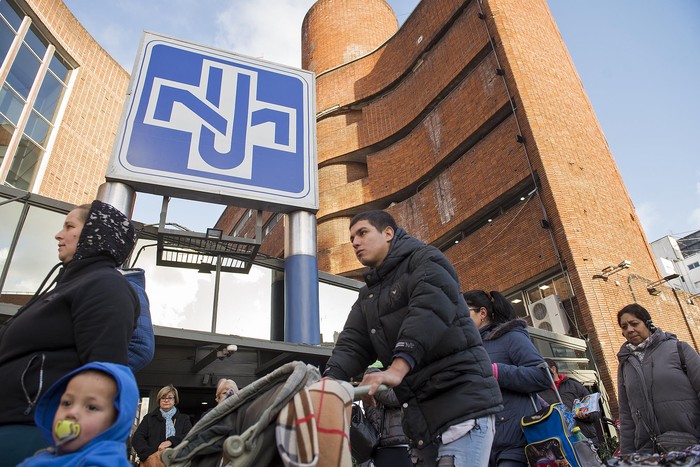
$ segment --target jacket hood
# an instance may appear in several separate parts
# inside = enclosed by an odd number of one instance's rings
[[[483,341],[493,340],[498,338],[513,330],[523,332],[529,336],[527,332],[527,323],[525,320],[518,318],[503,323],[487,326],[480,330]]]
[[[378,267],[370,270],[365,276],[365,280],[368,285],[378,282],[381,278],[385,276],[407,257],[411,255],[415,250],[424,246],[424,243],[409,235],[403,228],[399,227],[395,232],[394,237],[391,243],[390,249],[386,257]]]
[[[54,417],[59,405],[60,400],[71,378],[76,374],[89,370],[97,370],[111,375],[117,383],[117,394],[114,401],[114,405],[117,411],[117,418],[113,425],[82,447],[81,451],[87,449],[99,441],[115,441],[124,443],[130,434],[133,421],[136,414],[139,393],[133,372],[126,366],[113,363],[91,362],[67,374],[53,384],[41,398],[37,406],[35,417],[35,422],[44,436],[49,442],[51,446],[55,448],[52,434]]]
[[[98,256],[106,256],[113,259],[118,266],[125,261],[135,244],[136,236],[134,225],[127,216],[114,207],[98,200],[93,201],[79,239],[73,259],[74,260]]]

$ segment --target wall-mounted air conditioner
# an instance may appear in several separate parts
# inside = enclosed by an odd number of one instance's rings
[[[566,335],[569,331],[569,324],[564,307],[560,299],[557,295],[550,295],[531,304],[529,308],[533,323],[533,327]]]

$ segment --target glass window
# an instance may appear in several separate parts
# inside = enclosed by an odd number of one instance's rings
[[[36,207],[30,207],[10,265],[8,275],[3,288],[3,293],[33,294],[36,290],[52,266],[58,262],[56,239],[52,238],[61,228],[65,215]]]
[[[0,206],[0,218],[3,220],[0,223],[0,271],[2,271],[7,260],[12,239],[16,229],[16,225],[22,210],[23,203],[19,202],[13,202]],[[0,201],[4,201],[7,199],[0,196]]]
[[[40,87],[36,100],[33,107],[38,111],[48,120],[52,122],[54,121],[59,102],[65,89],[62,83],[51,73],[47,73]]]
[[[15,7],[6,1],[2,0],[0,3],[0,14],[14,29],[16,31],[18,30],[21,24],[24,15],[16,10]]]
[[[24,103],[17,94],[6,86],[3,86],[0,90],[0,112],[11,122],[16,126],[24,106]]]
[[[541,292],[543,298],[555,294],[555,292],[552,281],[548,281],[538,285],[538,288]]]
[[[3,118],[0,115],[0,162],[1,164],[5,154],[15,128]]]
[[[24,38],[25,41],[29,46],[36,54],[38,56],[43,58],[47,50],[47,44],[43,38],[37,33],[35,27],[31,25]]]
[[[337,336],[343,328],[351,307],[358,298],[359,291],[344,288],[324,283],[319,283],[319,313],[322,342],[328,343],[335,342]]]
[[[25,99],[26,99],[30,90],[39,68],[39,61],[35,55],[31,52],[27,46],[23,44],[20,49],[7,77],[7,83]]]
[[[556,294],[563,300],[567,299],[572,297],[573,295],[570,290],[569,283],[565,275],[554,278],[553,283]]]
[[[57,78],[63,82],[65,82],[67,78],[70,67],[67,63],[61,56],[54,52],[49,65],[49,69],[55,74]]]
[[[0,56],[4,59],[8,52],[13,41],[17,34],[8,27],[4,22],[0,21]]]
[[[506,297],[513,307],[515,311],[517,317],[527,317],[529,314],[524,300],[523,293],[519,291]]]
[[[49,132],[50,127],[48,122],[37,113],[32,111],[25,127],[24,133],[31,138],[42,147],[46,147],[46,142]]]
[[[38,170],[40,157],[43,153],[42,149],[25,137],[22,137],[18,148],[13,158],[6,180],[7,183],[16,188],[29,191]]]
[[[542,295],[540,289],[536,287],[529,289],[527,292],[529,303],[533,303],[541,299]]]

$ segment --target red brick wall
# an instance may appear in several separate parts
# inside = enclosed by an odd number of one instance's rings
[[[446,238],[502,194],[533,175],[541,182],[538,193],[475,231],[445,252],[459,272],[463,288],[507,290],[526,285],[537,276],[562,267],[569,271],[579,310],[577,316],[581,333],[587,335],[608,393],[615,396],[616,353],[623,341],[615,319],[618,309],[635,300],[648,308],[661,328],[671,330],[697,347],[699,307],[685,303],[685,297],[666,288],[660,296],[650,296],[645,286],[660,276],[621,176],[564,44],[544,0],[503,0],[469,1],[433,0],[421,3],[403,27],[375,53],[317,77],[317,99],[319,112],[338,104],[342,109],[322,117],[318,123],[321,209],[318,214],[319,267],[330,272],[355,276],[361,271],[346,237],[350,216],[367,208],[388,209],[407,230],[427,243]],[[624,259],[632,260],[632,266],[606,281],[592,278],[603,269]],[[367,164],[367,176],[343,183],[349,165]],[[499,118],[509,107],[509,95],[516,110],[515,117]],[[542,229],[540,222],[547,215],[552,230]],[[496,68],[504,69],[504,76],[497,75]],[[480,4],[485,18],[478,18]],[[524,145],[515,139],[524,135]]]
[[[311,8],[304,19],[302,27],[303,40],[302,51],[302,68],[319,73],[338,65],[349,62],[370,52],[379,46],[397,30],[398,24],[391,7],[383,0],[319,0]]]

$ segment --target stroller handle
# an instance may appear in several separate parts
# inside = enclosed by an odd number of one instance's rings
[[[371,387],[370,385],[367,385],[363,386],[358,386],[354,388],[354,400],[358,400],[359,397],[367,395],[369,392]],[[382,392],[386,391],[390,389],[389,387],[383,384],[382,384],[378,387],[377,392]]]

